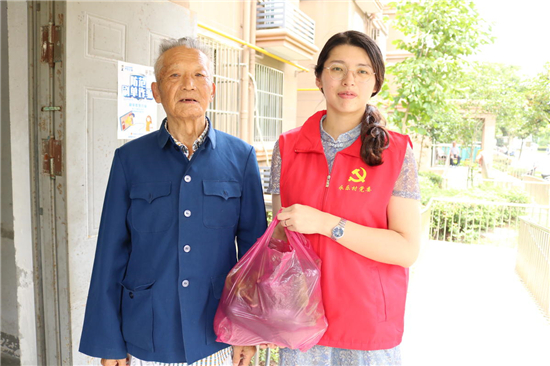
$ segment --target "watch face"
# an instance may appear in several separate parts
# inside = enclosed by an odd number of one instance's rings
[[[342,227],[338,226],[333,229],[332,233],[335,238],[338,239],[342,237],[344,233],[344,229]]]

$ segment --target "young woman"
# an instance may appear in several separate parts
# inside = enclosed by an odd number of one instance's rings
[[[270,190],[273,196],[273,212],[283,211],[277,216],[281,223],[277,228],[279,235],[284,231],[280,226],[305,234],[322,260],[322,275],[321,282],[328,329],[318,344],[304,354],[298,350],[282,349],[280,355],[281,365],[343,365],[401,365],[399,346],[402,338],[405,302],[408,279],[408,267],[414,263],[419,253],[420,233],[420,198],[415,161],[408,136],[386,130],[379,112],[367,102],[382,88],[385,69],[381,52],[373,40],[361,32],[348,31],[335,35],[327,41],[319,56],[315,71],[316,83],[326,100],[326,111],[317,112],[300,127],[281,135],[273,153]]]

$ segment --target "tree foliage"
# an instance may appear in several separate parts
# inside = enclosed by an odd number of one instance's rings
[[[462,131],[468,128],[468,121],[483,113],[490,113],[496,116],[498,130],[502,136],[516,137],[524,139],[531,135],[542,134],[549,129],[550,123],[550,64],[545,65],[545,71],[530,79],[521,76],[520,67],[494,63],[471,63],[457,82],[457,88],[448,96],[460,105],[461,113],[464,121],[457,131],[465,141],[470,141],[471,135]],[[448,118],[454,118],[450,114]]]
[[[405,129],[437,138],[445,129],[439,117],[451,115],[458,119],[457,105],[449,100],[449,95],[457,87],[456,83],[462,75],[466,57],[475,53],[481,45],[492,42],[489,26],[480,17],[473,3],[462,0],[437,1],[433,0],[408,0],[391,4],[396,7],[395,28],[403,33],[406,39],[394,41],[399,49],[410,52],[412,56],[399,63],[388,68],[388,73],[392,79],[392,86],[386,96],[390,100],[393,111],[389,121]]]
[[[495,115],[498,129],[501,135],[507,136],[519,126],[525,124],[525,83],[521,76],[519,67],[495,63],[472,62],[465,67],[461,76],[456,82],[456,88],[449,94],[449,98],[460,108],[461,121],[456,124],[455,133],[462,142],[473,146],[475,142],[481,140],[483,121],[479,119],[479,115],[487,113]]]
[[[520,128],[524,135],[542,134],[550,132],[550,62],[545,65],[543,71],[528,81],[525,94],[526,98],[527,111],[526,124]]]

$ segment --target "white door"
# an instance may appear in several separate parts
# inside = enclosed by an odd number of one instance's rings
[[[65,139],[65,164],[67,183],[67,219],[72,352],[72,365],[91,364],[90,358],[78,353],[78,349],[102,206],[107,181],[114,150],[124,142],[117,139],[117,62],[121,60],[133,63],[152,66],[157,55],[160,41],[167,38],[178,38],[196,34],[196,21],[187,9],[172,2],[81,2],[67,1],[64,17],[58,19],[65,22],[65,86],[66,102],[64,107],[66,128]],[[164,115],[159,107],[159,120]]]

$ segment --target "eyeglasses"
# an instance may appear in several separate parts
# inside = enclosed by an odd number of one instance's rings
[[[349,69],[345,65],[341,64],[331,64],[330,66],[323,68],[328,70],[329,76],[334,80],[343,80],[347,76]],[[356,81],[359,82],[366,82],[370,80],[375,74],[370,68],[363,66],[359,66],[356,70],[352,72]]]

